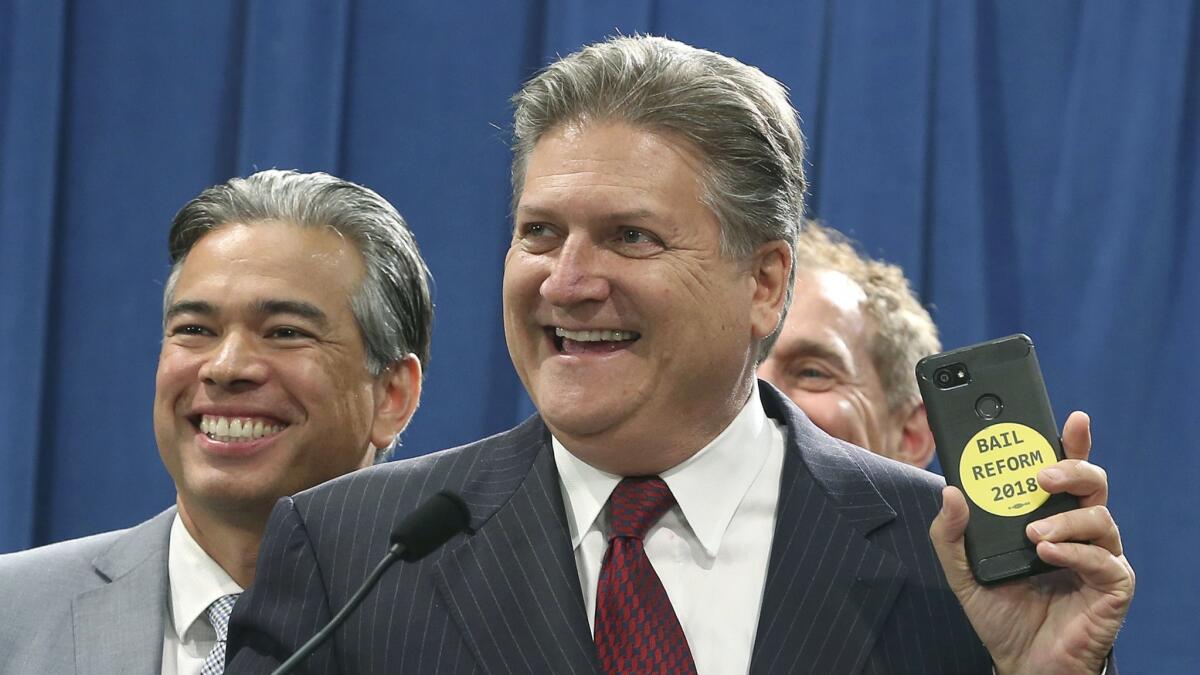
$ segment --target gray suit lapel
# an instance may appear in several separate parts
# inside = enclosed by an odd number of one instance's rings
[[[794,672],[851,673],[859,672],[904,581],[907,571],[894,556],[866,539],[867,533],[895,519],[895,514],[844,447],[825,436],[769,385],[760,388],[768,415],[786,422],[789,430],[775,534],[750,672]]]
[[[483,450],[488,460],[475,481],[465,488],[463,498],[471,506],[476,533],[437,563],[438,587],[481,667],[490,672],[596,673],[595,651],[585,611],[548,434],[540,420],[534,418],[501,438],[501,445]]]
[[[160,672],[169,588],[167,577],[167,554],[170,528],[176,509],[171,508],[130,531],[92,562],[97,573],[109,583],[79,595],[73,601],[73,616],[77,673],[104,674],[127,672]]]

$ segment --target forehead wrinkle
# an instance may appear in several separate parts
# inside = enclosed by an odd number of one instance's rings
[[[661,218],[654,211],[644,208],[637,208],[605,214],[599,219],[608,222],[635,222]],[[551,206],[535,205],[523,205],[518,207],[518,214],[529,218],[538,219],[555,220],[559,214],[557,210]]]

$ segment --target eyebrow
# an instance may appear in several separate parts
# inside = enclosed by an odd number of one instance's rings
[[[257,314],[268,316],[283,314],[288,314],[311,320],[322,328],[328,327],[329,321],[326,313],[316,306],[308,302],[292,300],[265,299],[256,301],[253,305],[253,311]]]
[[[173,303],[167,310],[164,315],[164,322],[169,321],[178,315],[187,313],[205,316],[215,316],[218,312],[216,307],[210,303],[203,301],[192,301],[186,300]]]
[[[287,314],[311,320],[322,328],[327,328],[329,324],[328,315],[317,306],[307,302],[294,300],[268,299],[262,299],[254,302],[252,306],[252,312],[261,316],[269,316]],[[169,321],[179,315],[184,314],[194,314],[202,316],[215,316],[219,314],[218,308],[211,303],[205,301],[191,300],[184,300],[172,304],[165,313],[164,321]]]

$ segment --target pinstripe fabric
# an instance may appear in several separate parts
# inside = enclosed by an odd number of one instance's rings
[[[990,659],[947,585],[926,532],[940,505],[941,477],[885,459],[827,436],[771,386],[760,383],[767,415],[788,424],[788,457],[784,465],[776,529],[751,668],[754,673],[802,672],[821,673],[991,673]]]
[[[229,642],[229,673],[268,672],[330,619],[330,608],[340,608],[385,551],[391,525],[431,494],[446,487],[460,492],[469,506],[475,535],[457,537],[441,550],[415,565],[398,564],[384,576],[376,590],[308,665],[312,673],[599,673],[572,552],[547,430],[536,416],[509,432],[464,447],[351,474],[277,504],[262,547],[257,580],[234,609]],[[925,532],[939,505],[940,479],[828,438],[768,384],[760,384],[767,413],[788,426],[788,441],[775,534],[751,668],[754,673],[991,673],[988,658],[945,582]]]

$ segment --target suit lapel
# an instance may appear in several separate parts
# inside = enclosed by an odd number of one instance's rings
[[[843,446],[824,435],[768,384],[759,386],[769,416],[786,422],[789,431],[777,515],[777,521],[750,672],[815,672],[858,673],[878,636],[879,630],[907,575],[900,561],[865,538],[869,532],[893,520],[895,513]]]
[[[480,665],[486,670],[501,665],[514,672],[597,673],[594,647],[585,610],[548,433],[539,419],[533,418],[510,433],[497,437],[496,446],[481,450],[488,459],[475,480],[465,488],[463,498],[471,507],[475,534],[440,560],[435,573],[438,587]]]
[[[168,591],[167,570],[167,555],[170,527],[176,511],[173,507],[131,530],[92,562],[97,573],[109,583],[77,596],[73,604],[73,615],[77,672],[102,674],[122,672],[159,672],[161,668]]]

